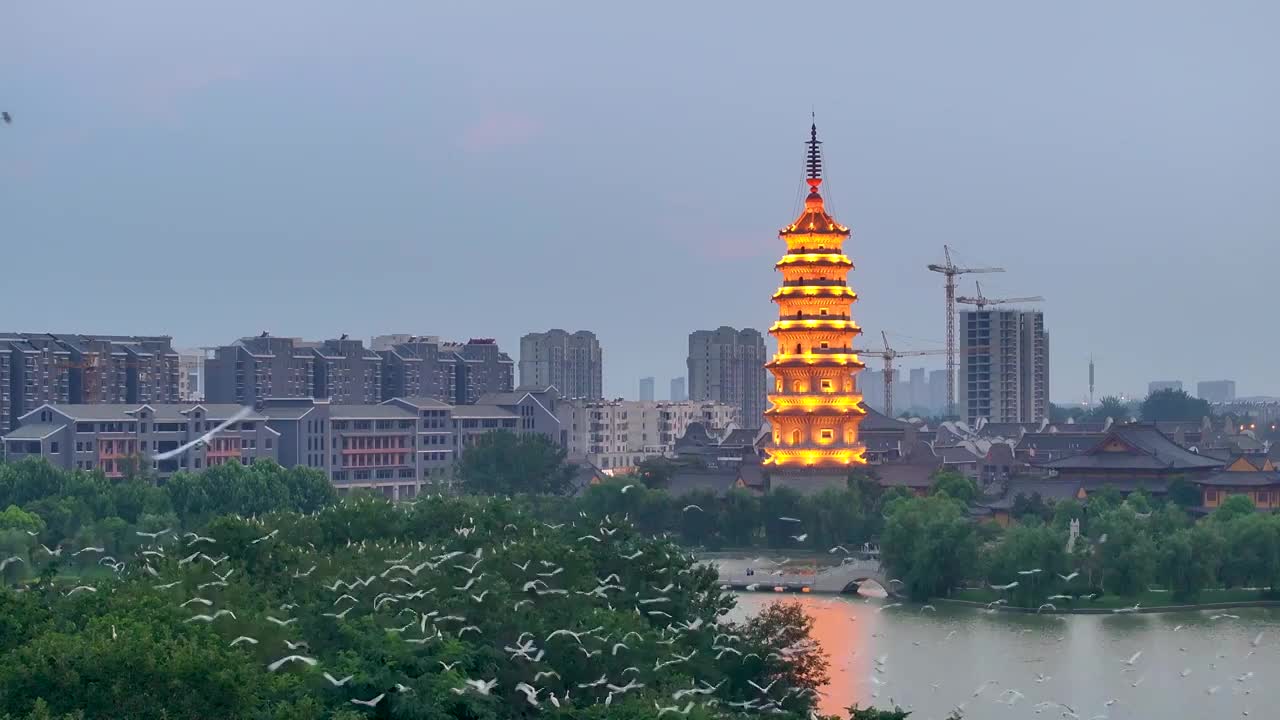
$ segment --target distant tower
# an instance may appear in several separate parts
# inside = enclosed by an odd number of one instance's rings
[[[652,402],[655,398],[655,377],[645,377],[639,379],[639,399],[643,402]]]
[[[865,448],[859,441],[859,426],[865,414],[855,377],[864,366],[852,349],[853,338],[862,332],[851,316],[851,307],[857,296],[846,281],[853,264],[843,252],[843,244],[851,232],[826,213],[819,189],[822,182],[822,157],[815,125],[811,127],[806,163],[809,191],[802,214],[778,234],[787,243],[787,252],[775,266],[783,275],[782,285],[771,299],[779,305],[779,320],[768,330],[778,341],[778,352],[766,366],[773,376],[769,408],[764,414],[772,429],[772,442],[767,449],[771,480],[775,487],[782,484],[803,488],[823,484],[806,478],[843,476],[851,466],[863,465]]]
[[[1093,357],[1090,355],[1089,368],[1089,407],[1093,407],[1094,401],[1095,379],[1095,367]]]

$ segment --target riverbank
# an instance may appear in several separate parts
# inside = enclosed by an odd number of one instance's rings
[[[1103,596],[1094,600],[1066,601],[1050,601],[1054,608],[1041,610],[1037,608],[992,604],[1003,596],[998,592],[982,589],[966,589],[949,598],[939,598],[930,601],[1009,612],[1040,614],[1079,614],[1160,613],[1256,607],[1280,607],[1280,599],[1268,597],[1266,591],[1255,589],[1204,590],[1197,602],[1173,602],[1168,592],[1146,592],[1136,596]]]

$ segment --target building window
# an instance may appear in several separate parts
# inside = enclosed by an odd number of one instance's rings
[[[56,440],[50,443],[50,453],[55,454],[59,453],[59,444]]]
[[[273,439],[269,437],[265,439],[265,449],[273,449]]]
[[[823,349],[828,349],[829,347],[829,343],[825,341],[820,343],[820,348]]]
[[[831,429],[820,429],[820,440],[829,442],[834,440],[834,431]]]
[[[834,388],[832,380],[828,379],[820,379],[820,385],[821,389],[825,392],[831,392]]]
[[[819,314],[820,316],[824,316],[828,315],[828,309],[826,308],[820,308],[819,310]]]

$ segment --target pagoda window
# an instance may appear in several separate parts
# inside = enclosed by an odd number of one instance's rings
[[[851,378],[846,378],[844,382],[844,390],[847,392],[852,392],[853,388],[853,382]]]
[[[798,381],[793,381],[792,387],[792,391],[798,393],[802,393],[806,391],[805,385],[802,381],[796,380]]]
[[[823,349],[828,349],[829,345],[829,343],[825,341],[824,341],[820,343],[820,347]]]
[[[797,343],[795,347],[795,354],[800,354],[804,351],[802,351],[802,347],[800,343]]]
[[[820,388],[825,392],[831,392],[834,390],[834,386],[832,380],[828,379],[822,379],[820,382]]]
[[[781,435],[780,431],[775,431],[773,434],[773,441],[776,443],[780,443],[781,439]]]
[[[828,315],[828,309],[826,308],[820,308],[818,313],[822,316],[824,316]]]
[[[830,442],[834,440],[834,430],[828,428],[820,429],[820,440],[826,442]]]
[[[797,445],[801,444],[802,440],[801,439],[802,435],[800,430],[793,430],[791,438],[792,440],[791,445]]]
[[[781,379],[777,379],[775,385],[777,392],[782,392],[784,388],[784,384]]]

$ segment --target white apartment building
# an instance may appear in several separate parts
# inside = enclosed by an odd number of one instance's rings
[[[595,401],[579,400],[560,400],[556,408],[569,459],[576,462],[586,462],[610,472],[633,468],[647,458],[671,455],[676,439],[683,436],[691,423],[702,422],[712,434],[720,434],[737,425],[739,411],[735,404],[707,401],[631,401],[625,400]]]

